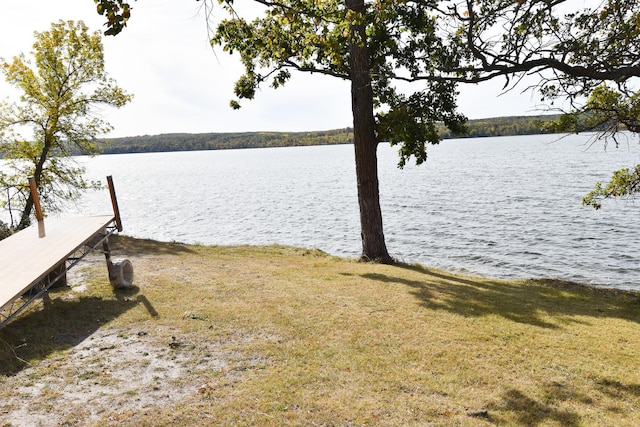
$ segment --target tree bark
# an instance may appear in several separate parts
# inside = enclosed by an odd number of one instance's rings
[[[45,143],[41,154],[36,165],[33,176],[35,180],[37,188],[39,189],[45,162],[48,158],[49,152],[52,145],[52,137],[45,136]],[[29,193],[25,206],[21,215],[21,218],[17,229],[20,230],[27,228],[31,223],[31,215],[35,202],[31,193]]]
[[[364,22],[356,22],[351,27],[349,66],[350,70],[355,156],[358,196],[361,226],[362,248],[362,259],[369,261],[375,261],[385,263],[394,262],[387,250],[383,230],[383,224],[379,198],[379,186],[377,164],[377,141],[375,131],[375,121],[373,113],[373,94]],[[365,10],[364,0],[346,0],[346,6],[350,10],[364,14]]]

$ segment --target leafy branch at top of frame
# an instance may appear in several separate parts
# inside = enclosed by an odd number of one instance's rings
[[[491,0],[480,2],[467,0],[463,2],[451,1],[447,9],[441,8],[444,25],[456,29],[456,35],[451,39],[469,54],[461,67],[441,68],[439,78],[460,82],[476,83],[500,76],[508,77],[516,74],[554,72],[541,79],[541,87],[550,82],[563,79],[579,92],[593,89],[604,81],[616,82],[623,91],[631,78],[640,76],[640,14],[637,1],[608,0],[603,2],[596,8],[585,8],[562,16],[556,7],[565,1],[532,0],[516,2],[507,0]],[[560,94],[547,91],[547,95],[555,96]]]

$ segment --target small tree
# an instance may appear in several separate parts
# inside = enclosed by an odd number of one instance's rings
[[[6,159],[7,171],[0,174],[0,186],[9,189],[8,198],[3,203],[21,212],[16,228],[21,229],[29,225],[34,203],[27,184],[27,178],[33,175],[44,206],[51,210],[57,209],[62,201],[78,198],[81,191],[94,185],[83,178],[83,168],[74,163],[69,157],[74,153],[95,154],[100,150],[95,142],[98,135],[109,132],[112,128],[108,123],[93,114],[95,108],[99,106],[123,107],[133,97],[127,94],[108,77],[104,68],[103,48],[99,31],[91,34],[83,22],[61,21],[52,25],[51,30],[36,34],[32,53],[35,59],[35,69],[23,54],[13,58],[12,62],[0,61],[0,67],[8,82],[22,92],[19,102],[3,102],[0,106],[0,154]],[[22,135],[28,129],[33,135]]]

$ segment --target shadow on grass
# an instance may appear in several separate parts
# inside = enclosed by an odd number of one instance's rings
[[[51,299],[46,296],[42,299],[43,303],[18,317],[0,331],[0,375],[13,375],[28,365],[29,361],[43,358],[52,353],[76,346],[105,324],[139,304],[146,308],[150,316],[154,317],[158,315],[154,308],[144,295],[137,295],[139,289],[135,288],[114,291],[115,299],[107,299],[85,295],[71,301],[60,298]]]
[[[508,389],[503,395],[503,401],[488,406],[489,417],[495,412],[499,413],[510,412],[514,414],[519,425],[533,426],[550,423],[569,427],[583,425],[583,421],[579,414],[559,407],[564,403],[579,402],[594,407],[598,405],[597,397],[586,395],[574,389],[569,383],[553,382],[544,386],[542,390],[542,396],[536,399],[529,396],[517,389]],[[640,398],[640,384],[625,384],[607,379],[595,379],[596,387],[600,392],[621,401],[632,402]],[[597,409],[612,412],[624,412],[624,408],[609,407]]]
[[[177,255],[183,253],[194,253],[194,251],[187,245],[180,243],[161,242],[153,240],[136,238],[120,235],[114,235],[109,238],[111,250],[122,254],[133,255],[139,254],[152,255]]]
[[[444,310],[466,316],[478,316],[493,315],[500,316],[515,322],[547,328],[557,328],[564,324],[582,322],[582,316],[595,317],[614,317],[640,323],[640,301],[638,295],[616,290],[596,289],[567,282],[551,280],[506,281],[460,277],[418,266],[400,265],[396,267],[418,273],[416,280],[409,280],[406,273],[400,273],[396,276],[381,274],[363,274],[363,278],[388,283],[398,283],[410,287],[422,306],[434,310]]]
[[[490,413],[495,409],[514,413],[519,425],[534,426],[544,423],[551,422],[564,426],[570,427],[582,425],[581,418],[577,413],[564,409],[557,408],[557,404],[562,400],[580,398],[583,396],[573,396],[570,391],[564,391],[565,394],[564,399],[553,398],[553,394],[557,392],[561,385],[549,386],[549,396],[545,396],[546,399],[541,401],[534,399],[515,389],[507,390],[504,394],[504,401],[497,405],[497,408],[489,408]]]

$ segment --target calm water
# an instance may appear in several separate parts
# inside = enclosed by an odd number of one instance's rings
[[[407,262],[418,262],[428,266],[495,277],[553,277],[606,286],[640,289],[640,202],[611,201],[598,211],[580,206],[580,199],[598,180],[607,180],[614,169],[640,164],[640,149],[636,140],[625,141],[618,150],[612,147],[605,151],[601,142],[589,147],[588,137],[535,136],[453,140],[429,148],[429,161],[420,167],[408,166],[403,170],[396,169],[396,151],[382,143],[379,149],[381,199],[388,249],[393,256]],[[348,145],[197,152],[111,155],[80,159],[87,167],[89,176],[99,179],[113,175],[126,234],[159,240],[222,245],[279,243],[320,249],[336,255],[358,256],[361,248],[352,147]],[[68,214],[94,214],[111,212],[107,193],[88,194],[77,207],[70,208]]]

